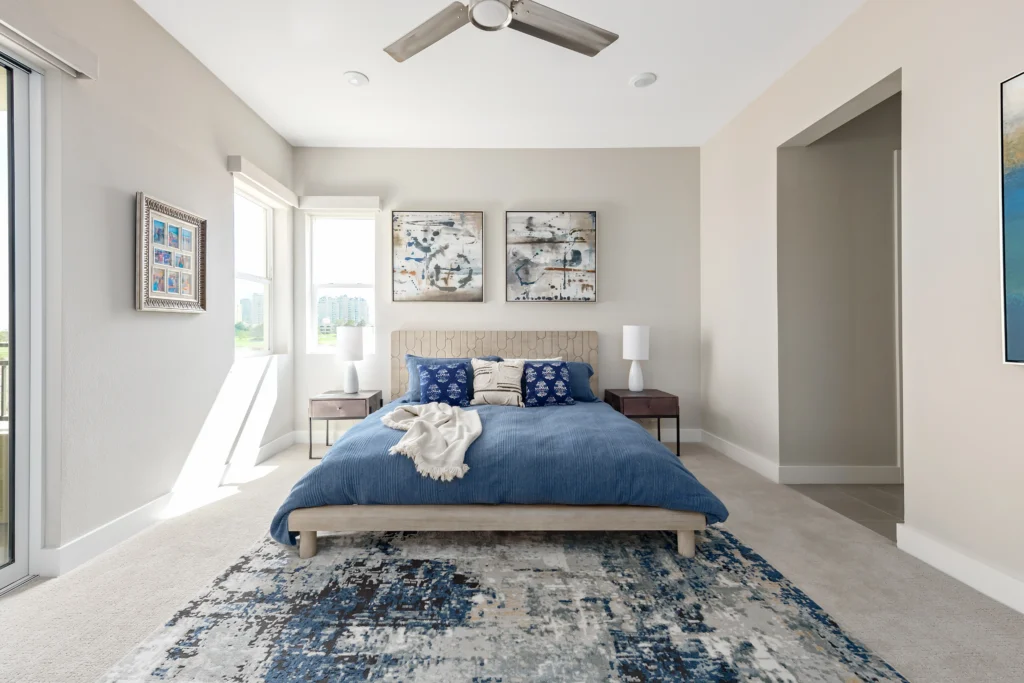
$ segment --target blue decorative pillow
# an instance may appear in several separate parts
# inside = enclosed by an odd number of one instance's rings
[[[446,403],[455,406],[466,407],[470,405],[469,393],[472,382],[472,371],[469,364],[465,362],[453,362],[449,358],[445,361],[418,365],[418,372],[421,401],[425,403],[432,402]]]
[[[405,398],[410,402],[421,403],[420,385],[416,378],[418,377],[418,366],[422,364],[436,364],[461,363],[470,364],[470,358],[438,358],[420,357],[410,354],[406,354],[405,358],[409,380],[408,392]],[[500,361],[503,359],[498,356],[485,356],[481,359],[493,361]],[[469,397],[472,398],[472,382],[470,379],[469,386]]]
[[[524,398],[525,407],[540,407],[554,405],[573,405],[575,401],[572,396],[570,382],[571,374],[566,362],[541,362],[525,362],[523,374]]]
[[[569,361],[567,363],[570,375],[570,389],[573,400],[584,402],[595,402],[599,400],[592,390],[590,383],[590,379],[595,372],[589,363]]]
[[[588,363],[572,361],[566,361],[570,375],[569,379],[571,396],[577,401],[584,402],[596,402],[600,400],[594,393],[590,384],[590,378],[595,374],[592,366]],[[550,362],[542,359],[525,359],[524,364]]]

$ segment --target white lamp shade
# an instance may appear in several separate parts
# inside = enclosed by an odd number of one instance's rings
[[[649,326],[639,325],[623,325],[623,358],[627,360],[649,360]]]
[[[363,360],[363,327],[353,327],[339,326],[337,329],[337,339],[336,350],[338,359],[342,361],[359,361]]]

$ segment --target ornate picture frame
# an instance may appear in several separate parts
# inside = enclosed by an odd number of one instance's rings
[[[137,199],[136,310],[181,313],[200,313],[207,311],[206,280],[206,240],[207,220],[199,216],[139,192]]]

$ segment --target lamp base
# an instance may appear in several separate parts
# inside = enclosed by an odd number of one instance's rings
[[[628,390],[635,392],[639,392],[644,390],[644,383],[643,376],[639,361],[633,359],[630,370],[628,384]]]
[[[343,392],[347,394],[353,394],[358,393],[359,389],[358,374],[353,362],[348,362],[343,375]]]

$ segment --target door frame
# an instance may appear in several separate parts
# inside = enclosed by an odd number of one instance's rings
[[[898,149],[893,151],[893,202],[895,299],[894,303],[896,384],[897,442],[897,465],[900,470],[900,482],[904,481],[904,439],[903,382],[902,283],[902,150]]]
[[[31,114],[30,71],[19,63],[0,54],[0,66],[9,70],[9,117],[8,131],[11,150],[9,154],[9,200],[12,206],[10,232],[11,284],[13,291],[10,313],[10,428],[8,449],[11,459],[11,495],[9,500],[14,532],[13,562],[0,569],[0,589],[23,579],[29,575],[30,493],[30,463],[31,367],[33,360],[31,349],[31,211],[30,118]]]

